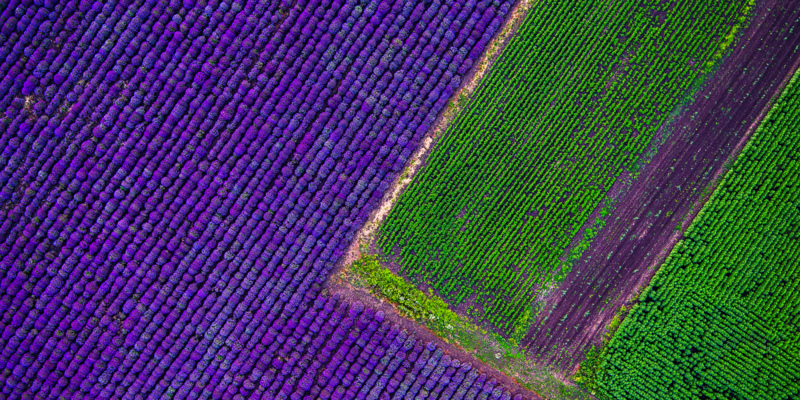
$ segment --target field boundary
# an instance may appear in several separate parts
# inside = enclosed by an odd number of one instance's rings
[[[574,319],[585,325],[580,331],[568,337],[570,342],[560,354],[541,352],[543,358],[561,364],[567,374],[575,374],[588,348],[599,345],[609,322],[621,306],[630,307],[641,292],[647,287],[655,272],[694,219],[713,191],[719,184],[720,178],[737,158],[768,110],[771,108],[800,62],[797,51],[774,51],[776,59],[766,64],[780,69],[780,73],[776,73],[770,78],[739,78],[742,67],[754,66],[759,72],[765,63],[757,62],[745,62],[744,57],[754,49],[762,36],[773,38],[771,44],[780,41],[778,34],[767,36],[774,30],[784,26],[784,22],[767,23],[780,9],[769,12],[770,4],[763,4],[753,9],[746,26],[740,26],[735,44],[730,44],[717,64],[710,71],[718,77],[710,76],[690,92],[674,114],[684,113],[682,118],[685,122],[693,112],[689,107],[702,111],[708,108],[710,100],[703,100],[704,94],[719,93],[721,89],[709,89],[717,85],[727,86],[724,82],[735,80],[749,83],[753,80],[762,84],[764,88],[753,94],[757,107],[749,108],[747,114],[747,123],[738,125],[735,136],[723,144],[728,150],[723,153],[704,153],[719,158],[704,164],[696,163],[701,168],[710,168],[694,176],[697,183],[687,180],[688,188],[684,186],[682,195],[680,186],[671,186],[662,193],[656,185],[638,184],[641,195],[633,195],[622,203],[630,205],[633,198],[660,205],[652,209],[652,214],[638,208],[630,212],[621,211],[613,212],[607,219],[610,227],[602,233],[609,237],[597,240],[596,250],[583,255],[583,264],[593,263],[604,269],[600,273],[614,273],[614,269],[631,256],[620,256],[620,254],[633,254],[634,248],[643,258],[628,269],[626,273],[638,275],[622,283],[627,289],[614,288],[604,291],[601,286],[602,279],[592,276],[574,285],[572,289],[590,286],[604,297],[602,303],[596,302],[600,313],[588,319]],[[673,115],[653,138],[654,146],[664,136],[680,135],[674,139],[687,145],[698,141],[687,136],[697,129],[705,129],[698,125],[676,128]],[[625,173],[636,178],[637,174],[654,177],[653,171],[671,167],[666,160],[676,153],[674,149],[663,156],[654,156],[663,165],[648,172],[646,164]],[[689,196],[692,198],[673,208],[665,208],[663,215],[659,210],[668,199],[674,200]],[[592,228],[600,219],[598,206],[593,217],[581,230]],[[707,118],[707,121],[733,124],[735,117]],[[544,339],[537,341],[540,347],[554,344],[556,339]],[[573,241],[561,260],[565,259],[580,241]],[[565,309],[564,300],[552,300],[553,310],[557,306]],[[704,152],[692,153],[696,150],[696,146],[686,151],[697,156],[698,161]],[[647,148],[639,161],[647,161],[648,153],[653,149]],[[674,178],[680,172],[673,172],[670,179],[676,184],[684,184]],[[623,221],[632,223],[629,233],[625,228]],[[665,220],[671,221],[668,227],[661,226]],[[566,314],[553,312],[559,319]],[[728,115],[730,109],[726,108],[721,115]],[[616,239],[621,232],[625,239]],[[678,165],[674,165],[674,171],[679,171]],[[691,106],[699,101],[701,106]],[[572,316],[580,313],[569,311]],[[651,243],[662,243],[657,247]],[[726,128],[723,132],[733,132]]]
[[[567,379],[558,370],[537,364],[519,347],[518,342],[504,338],[473,323],[470,319],[451,310],[446,302],[434,294],[424,292],[379,263],[377,255],[367,254],[342,269],[326,283],[326,290],[345,299],[349,304],[359,301],[367,307],[384,312],[386,320],[414,333],[422,341],[437,340],[439,346],[448,354],[455,355],[462,360],[467,360],[482,373],[495,379],[507,388],[512,388],[524,396],[532,394],[537,398],[558,399],[590,399],[589,394]]]
[[[461,85],[438,116],[427,133],[423,136],[418,147],[408,160],[405,168],[395,179],[380,201],[370,213],[366,221],[356,234],[353,241],[334,268],[332,275],[361,257],[362,253],[377,252],[373,246],[379,226],[389,214],[389,212],[424,164],[433,149],[449,127],[468,104],[476,90],[490,68],[499,58],[506,47],[521,25],[530,10],[537,4],[539,0],[517,0],[506,16],[502,27],[489,44],[477,62],[463,78]]]
[[[668,244],[657,257],[648,267],[648,271],[652,271],[649,278],[643,282],[633,291],[626,304],[638,302],[638,296],[649,285],[650,281],[661,265],[665,262],[666,258],[709,200],[714,192],[722,182],[727,173],[755,132],[758,127],[780,96],[800,66],[800,58],[799,56],[782,82],[778,85],[767,103],[762,109],[756,118],[749,126],[742,138],[737,142],[732,151],[722,165],[713,175],[700,198],[693,204],[691,210],[684,219],[679,230],[675,230]]]
[[[653,262],[648,267],[638,287],[630,293],[624,304],[615,314],[615,319],[619,316],[619,321],[612,321],[609,328],[605,326],[600,330],[596,331],[596,336],[601,336],[603,341],[598,345],[592,345],[590,350],[585,350],[586,360],[592,359],[588,371],[582,373],[581,363],[576,364],[576,376],[583,375],[584,384],[595,394],[596,384],[594,380],[600,372],[599,364],[606,353],[607,348],[616,333],[626,321],[628,315],[636,309],[645,290],[665,262],[668,256],[708,202],[720,184],[724,182],[728,172],[738,158],[758,127],[773,107],[800,66],[800,57],[798,57],[783,80],[777,85],[769,100],[761,110],[722,165],[714,174],[700,196],[694,203],[681,224],[680,229],[676,229],[667,245],[661,251]]]

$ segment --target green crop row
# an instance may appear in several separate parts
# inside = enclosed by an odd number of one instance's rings
[[[800,224],[800,83],[796,74],[688,230],[683,240],[678,243],[607,347],[596,378],[599,392],[609,398],[641,399],[654,398],[704,398],[791,399],[800,396]]]
[[[378,245],[384,254],[397,256],[405,275],[433,286],[443,298],[455,305],[467,300],[476,305],[476,318],[508,334],[519,328],[538,288],[547,282],[560,280],[568,272],[560,260],[571,241],[621,173],[635,162],[653,136],[698,78],[703,65],[713,58],[743,10],[743,1],[705,1],[693,2],[629,1],[579,2],[564,0],[537,3],[475,93],[469,105],[457,117],[381,227]]]

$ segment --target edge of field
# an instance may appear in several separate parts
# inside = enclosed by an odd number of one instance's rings
[[[618,305],[609,312],[605,323],[594,324],[591,330],[594,338],[590,342],[595,342],[601,348],[602,339],[608,334],[612,318],[624,318],[626,312],[619,312],[620,308],[629,308],[635,303],[639,293],[649,285],[650,280],[671,250],[692,222],[719,183],[721,177],[736,159],[758,125],[780,95],[788,80],[785,76],[771,94],[768,101],[717,169],[712,172],[710,179],[697,198],[690,206],[661,248],[657,252],[632,289],[626,295],[618,297],[623,301],[614,301]],[[668,140],[662,134],[664,130],[668,130],[677,116],[704,89],[719,68],[723,68],[734,44],[748,27],[753,14],[749,13],[746,21],[740,20],[725,37],[721,38],[720,49],[714,56],[712,61],[705,63],[706,77],[696,84],[664,124],[637,162],[640,166],[626,171],[620,179],[625,180],[636,177],[639,173],[639,169],[648,163],[661,143],[655,142]],[[609,217],[602,214],[607,209],[613,210],[620,198],[629,188],[623,184],[610,192],[598,206],[565,251],[561,259],[563,264],[569,264],[580,258]],[[565,370],[565,374],[574,377],[581,363],[573,363],[572,367]],[[790,78],[800,63],[799,59],[792,64],[786,77]],[[753,2],[748,0],[745,5],[748,12],[752,12]],[[585,354],[590,347],[588,344],[582,353]]]
[[[691,210],[681,224],[680,230],[676,229],[668,242],[653,262],[648,267],[648,271],[652,271],[649,278],[641,283],[632,293],[627,303],[632,305],[637,302],[639,294],[649,285],[650,281],[679,240],[683,235],[709,200],[732,166],[765,117],[775,104],[790,81],[800,67],[800,58],[798,58],[792,66],[787,74],[771,95],[770,99],[750,125],[743,136],[733,149],[721,167],[715,172],[700,198],[694,203]]]
[[[464,323],[449,332],[438,329],[422,319],[417,319],[401,311],[402,306],[377,293],[364,284],[369,277],[353,271],[353,264],[371,258],[381,259],[375,245],[379,226],[424,164],[435,146],[449,127],[468,104],[488,71],[498,59],[530,11],[540,0],[517,0],[506,16],[502,27],[489,44],[477,62],[464,77],[461,86],[437,117],[431,128],[421,140],[419,146],[409,159],[407,165],[371,212],[323,286],[328,293],[339,296],[349,302],[359,301],[368,307],[385,312],[387,320],[398,325],[423,340],[430,341],[434,339],[445,352],[472,363],[474,367],[511,391],[526,396],[534,395],[538,398],[559,399],[591,398],[590,396],[555,370],[534,364],[522,353],[518,353],[519,347],[516,341],[503,338],[475,325],[467,318],[448,309],[436,311],[452,313]],[[419,295],[432,302],[443,301],[433,293],[427,294],[415,288]],[[382,262],[377,261],[387,272],[401,280],[406,280]]]
[[[522,394],[525,398],[542,399],[591,399],[590,395],[576,385],[566,381],[554,369],[536,364],[525,355],[516,342],[504,339],[473,324],[468,318],[453,312],[443,300],[434,294],[425,293],[381,264],[375,255],[367,254],[341,270],[335,278],[326,282],[326,290],[351,302],[360,302],[369,308],[384,312],[385,320],[413,333],[419,340],[434,341],[448,354],[472,364],[473,368],[495,380],[514,394]]]
[[[800,58],[798,58],[792,66],[787,74],[771,95],[770,99],[750,125],[743,136],[734,147],[722,166],[715,172],[700,198],[693,204],[691,210],[681,224],[680,230],[676,229],[668,242],[653,262],[648,267],[648,271],[653,270],[646,282],[641,282],[628,301],[630,304],[637,299],[639,294],[648,286],[651,278],[664,262],[666,258],[683,235],[709,200],[732,166],[765,117],[775,104],[791,79],[795,74],[800,66]]]
[[[434,121],[431,128],[422,138],[417,149],[413,152],[401,174],[397,176],[380,201],[370,213],[365,223],[357,232],[353,241],[335,267],[334,273],[359,258],[362,252],[372,251],[372,246],[375,241],[378,228],[387,216],[403,192],[426,162],[432,150],[452,123],[467,105],[489,69],[498,59],[511,39],[515,35],[529,11],[540,0],[517,0],[507,14],[501,29],[496,34],[480,57],[463,78],[460,86]],[[361,243],[369,244],[365,248]]]

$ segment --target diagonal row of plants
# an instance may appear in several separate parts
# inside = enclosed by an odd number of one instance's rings
[[[585,2],[553,1],[536,4],[478,90],[468,107],[462,112],[382,225],[378,245],[385,254],[396,255],[405,275],[430,284],[453,305],[468,301],[477,306],[472,315],[507,333],[518,324],[537,287],[550,280],[560,280],[567,271],[559,268],[559,257],[619,175],[637,159],[654,134],[690,88],[742,10],[741,2],[704,1],[675,4],[650,1]]]

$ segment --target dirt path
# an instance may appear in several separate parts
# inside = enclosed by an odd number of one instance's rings
[[[798,64],[800,32],[790,29],[800,18],[800,1],[785,2],[773,0],[757,5],[751,22],[716,74],[700,89],[692,103],[686,106],[674,120],[658,132],[665,140],[649,164],[644,165],[638,176],[623,174],[609,193],[617,200],[616,208],[605,218],[606,224],[563,282],[544,302],[548,318],[540,315],[526,338],[531,353],[541,362],[556,365],[569,373],[574,372],[585,346],[599,343],[606,326],[619,308],[635,299],[639,290],[646,286],[658,267],[701,208],[728,165],[740,151]],[[591,226],[599,215],[598,209],[586,226]]]
[[[472,353],[455,344],[443,340],[432,331],[410,319],[400,315],[394,305],[382,299],[377,298],[365,289],[354,287],[336,275],[327,281],[325,287],[328,293],[337,295],[350,304],[361,302],[366,307],[378,311],[384,311],[384,322],[396,325],[414,335],[416,339],[425,342],[433,342],[452,358],[458,359],[462,363],[470,363],[473,368],[482,374],[486,374],[487,379],[495,379],[503,388],[511,393],[512,397],[518,395],[525,399],[534,400],[545,399],[541,395],[522,386],[516,379],[498,371],[490,365],[480,360]]]

